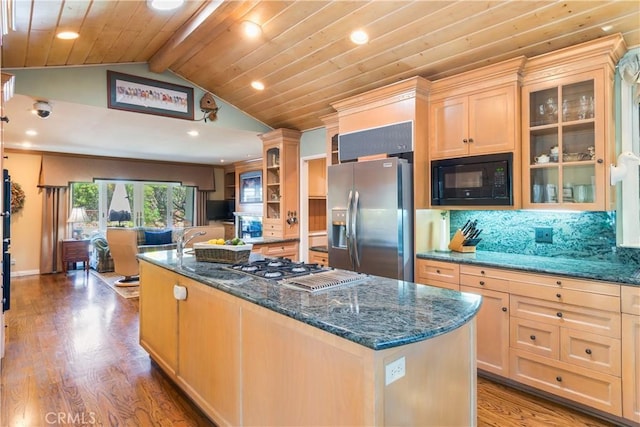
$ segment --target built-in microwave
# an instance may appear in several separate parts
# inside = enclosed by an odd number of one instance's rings
[[[464,157],[451,159],[435,160],[431,162],[432,191],[431,196],[432,205],[437,206],[506,206],[513,205],[513,153],[508,153]]]

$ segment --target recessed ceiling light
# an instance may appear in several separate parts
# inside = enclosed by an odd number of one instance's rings
[[[176,9],[180,7],[184,2],[184,0],[147,0],[148,6],[156,10],[164,11]]]
[[[29,142],[26,141],[22,143],[21,146],[25,148],[29,148],[33,145]]]
[[[251,83],[251,87],[259,91],[265,90],[264,89],[265,87],[263,83],[259,81],[252,81]]]
[[[30,129],[25,131],[25,134],[31,136],[36,136],[38,134],[37,131]]]
[[[243,21],[241,25],[244,33],[247,37],[254,38],[259,36],[263,33],[262,32],[261,26],[251,21]]]
[[[63,40],[73,40],[78,38],[79,36],[80,35],[76,32],[72,31],[64,31],[57,34],[56,37]]]
[[[367,43],[369,39],[368,34],[363,30],[356,30],[352,32],[350,36],[350,40],[354,43],[360,45]]]
[[[224,163],[225,161],[226,160],[222,159],[221,158],[220,163]]]
[[[193,137],[195,137],[199,135],[199,132],[196,130],[191,130],[187,132],[187,134]]]
[[[613,25],[605,25],[600,28],[605,32],[608,32],[612,30],[613,29]]]

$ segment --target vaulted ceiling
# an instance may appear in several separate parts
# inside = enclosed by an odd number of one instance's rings
[[[312,129],[323,125],[319,117],[332,112],[331,103],[399,80],[418,75],[433,80],[522,55],[530,57],[615,33],[621,33],[629,47],[640,45],[640,3],[636,1],[258,1],[188,1],[177,11],[160,13],[150,9],[144,1],[118,0],[101,1],[37,0],[33,1],[17,0],[17,30],[3,37],[2,67],[37,67],[146,62],[154,73],[169,70],[230,103],[273,128]],[[256,39],[247,39],[240,29],[246,19],[262,26],[262,35]],[[370,38],[365,45],[356,45],[349,40],[349,32],[359,28],[367,30]],[[76,30],[81,37],[74,41],[58,40],[54,35],[61,30]],[[258,79],[267,87],[257,92],[249,84]]]

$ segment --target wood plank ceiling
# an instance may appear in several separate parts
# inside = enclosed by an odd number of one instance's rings
[[[418,75],[433,80],[522,55],[530,57],[615,33],[622,33],[629,48],[640,44],[640,1],[263,1],[189,1],[175,12],[158,13],[148,8],[145,1],[119,0],[70,1],[66,0],[17,0],[17,30],[3,37],[2,67],[35,67],[147,62],[152,71],[163,72],[167,69],[209,91],[270,126],[306,130],[322,126],[319,117],[332,112],[331,103],[403,79]],[[245,19],[261,24],[263,35],[251,41],[242,35],[241,24]],[[349,41],[349,32],[359,28],[365,29],[371,38],[367,44],[358,46]],[[54,35],[63,29],[80,32],[80,38],[74,41],[58,40]],[[261,80],[267,88],[260,93],[249,86],[252,80]]]

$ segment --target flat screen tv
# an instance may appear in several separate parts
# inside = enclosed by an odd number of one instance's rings
[[[207,200],[206,205],[206,212],[208,220],[232,220],[235,204],[233,200]]]

